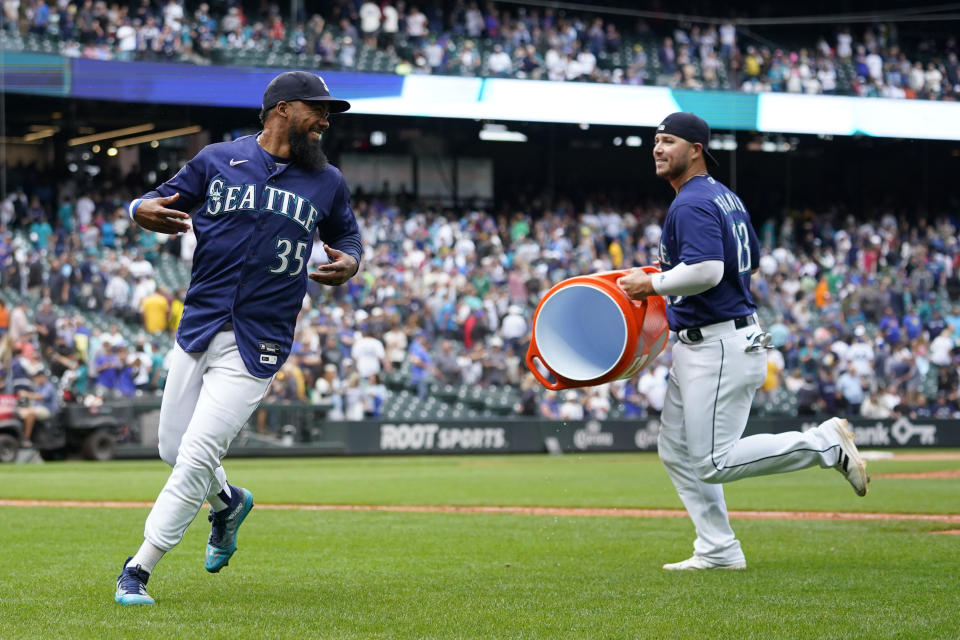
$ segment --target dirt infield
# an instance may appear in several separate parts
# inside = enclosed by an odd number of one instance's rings
[[[275,510],[389,512],[414,513],[461,513],[585,517],[629,517],[642,518],[665,517],[687,517],[686,511],[677,509],[595,508],[487,506],[401,505],[335,505],[263,504],[257,503],[258,509]],[[740,519],[829,520],[930,521],[960,524],[960,514],[925,514],[856,512],[765,511],[730,511],[730,517]],[[0,507],[65,507],[88,508],[152,508],[153,502],[42,500],[22,500],[0,499]]]
[[[960,478],[960,470],[947,470],[943,471],[921,472],[888,473],[872,475],[873,478],[894,479],[945,479]]]
[[[919,461],[942,460],[960,460],[960,452],[918,452],[906,454],[895,453],[890,460],[897,461]]]

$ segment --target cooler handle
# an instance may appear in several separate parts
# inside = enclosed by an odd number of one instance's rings
[[[528,368],[534,376],[545,388],[556,391],[567,388],[560,380],[556,373],[549,369],[536,346],[535,340],[532,340],[528,348],[526,358],[526,363]],[[534,361],[536,359],[557,378],[556,382],[552,383],[540,372]]]

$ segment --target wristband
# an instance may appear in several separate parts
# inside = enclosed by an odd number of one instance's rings
[[[138,199],[133,200],[130,204],[128,208],[128,214],[131,220],[135,222],[135,212],[138,207],[142,202],[142,199],[138,198]]]

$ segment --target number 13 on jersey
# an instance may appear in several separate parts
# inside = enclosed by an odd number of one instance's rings
[[[752,270],[750,241],[747,223],[743,222],[735,222],[732,226],[737,243],[738,253],[738,273],[750,272]]]

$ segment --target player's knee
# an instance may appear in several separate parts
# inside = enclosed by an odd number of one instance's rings
[[[158,434],[158,447],[160,456],[162,460],[172,467],[176,462],[179,448],[181,441],[181,437],[179,434],[175,437],[170,433],[176,433],[169,429],[164,429],[161,424]]]
[[[684,447],[666,434],[662,426],[657,438],[657,452],[660,459],[664,464],[674,464],[682,462],[686,452]]]
[[[670,467],[681,463],[681,459],[677,452],[663,442],[662,441],[658,443],[658,447],[657,451],[659,457],[663,465]]]
[[[694,472],[700,481],[707,483],[714,484],[721,483],[722,468],[711,456],[694,464]]]
[[[176,464],[177,456],[177,446],[173,443],[165,442],[161,440],[158,446],[160,456],[163,461],[172,467]]]
[[[174,462],[179,467],[187,467],[210,473],[219,465],[219,458],[214,452],[190,446],[184,446],[182,442],[176,454]]]
[[[165,462],[172,467],[178,463],[183,461],[184,455],[184,450],[182,438],[164,437],[161,432],[158,445],[160,456]]]

